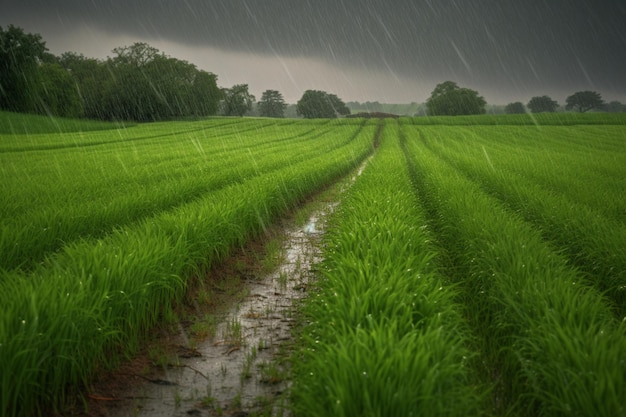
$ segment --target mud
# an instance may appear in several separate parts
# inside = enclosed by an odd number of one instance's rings
[[[292,328],[295,322],[294,314],[297,301],[306,296],[314,264],[319,261],[319,240],[324,231],[326,215],[334,209],[334,203],[327,202],[311,212],[306,222],[301,226],[288,225],[279,233],[284,237],[271,254],[266,250],[266,257],[277,257],[279,261],[271,274],[250,273],[249,267],[244,274],[236,267],[229,273],[237,276],[223,278],[223,282],[245,280],[228,298],[226,304],[197,324],[179,323],[177,332],[166,341],[167,349],[152,348],[146,355],[146,363],[137,365],[128,375],[127,386],[112,395],[102,395],[94,391],[89,397],[92,408],[88,415],[121,417],[132,416],[204,416],[289,415],[287,400],[289,387],[288,370],[289,350],[292,343]],[[231,292],[227,287],[212,288],[212,294]],[[265,259],[256,259],[256,263],[263,263]]]

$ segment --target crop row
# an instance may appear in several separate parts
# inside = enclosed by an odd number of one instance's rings
[[[626,194],[623,177],[626,160],[626,152],[608,154],[593,149],[578,157],[572,154],[576,147],[565,140],[549,145],[530,142],[543,150],[539,156],[532,150],[523,150],[510,144],[497,147],[492,145],[499,140],[487,131],[466,141],[462,132],[455,129],[448,129],[443,137],[433,129],[422,129],[423,144],[480,186],[482,190],[499,199],[508,207],[533,224],[545,239],[554,242],[577,268],[586,274],[587,278],[611,299],[617,315],[621,318],[626,317],[626,252],[623,247],[626,242],[626,226],[622,217],[626,206],[623,199],[613,197]],[[586,137],[593,147],[594,137]],[[570,178],[571,184],[567,184],[566,178]]]
[[[435,137],[436,132],[422,127],[402,126],[401,134],[418,194],[427,204],[428,217],[441,248],[445,248],[448,274],[458,285],[466,316],[476,337],[481,357],[477,369],[487,383],[493,384],[492,405],[487,413],[507,415],[620,416],[626,413],[624,394],[626,390],[626,350],[625,323],[614,315],[607,300],[588,278],[572,265],[560,249],[541,235],[544,223],[525,220],[526,204],[509,200],[526,185],[523,181],[520,189],[497,195],[487,190],[499,183],[502,191],[519,179],[496,174],[501,170],[499,161],[493,161],[495,173],[490,177],[488,168],[477,171],[471,167],[483,166],[490,153],[468,152],[469,147],[442,139],[449,134],[453,137],[459,133],[449,127]],[[548,194],[536,195],[521,194],[525,200],[548,198]]]
[[[304,313],[306,323],[302,331],[302,348],[298,350],[294,364],[295,385],[293,395],[294,408],[297,415],[318,416],[356,416],[479,415],[485,392],[476,382],[476,377],[469,365],[472,361],[469,330],[461,318],[461,308],[455,301],[457,291],[437,270],[438,256],[417,197],[413,191],[405,158],[399,144],[398,124],[387,121],[381,137],[379,150],[344,196],[338,210],[333,214],[325,242],[319,282],[307,301]]]
[[[284,159],[282,166],[243,177],[210,193],[204,194],[166,211],[158,211],[122,227],[116,227],[99,239],[88,238],[74,240],[61,247],[58,253],[49,255],[30,272],[5,270],[0,284],[0,304],[3,308],[0,324],[0,416],[29,415],[43,404],[62,405],[69,388],[85,384],[97,368],[113,364],[125,353],[132,350],[158,320],[170,316],[172,304],[181,296],[189,277],[209,268],[250,237],[261,232],[272,220],[309,195],[357,166],[371,151],[376,125],[339,129],[325,140],[322,136],[312,141],[311,148],[317,143],[323,151],[316,154],[295,145],[295,151],[304,153],[305,158]],[[267,155],[258,154],[253,159],[261,162]],[[239,161],[241,170],[245,169],[246,161]]]
[[[347,146],[358,133],[362,125],[356,124],[326,129],[313,130],[307,125],[287,125],[273,128],[264,127],[236,135],[233,127],[225,131],[197,131],[192,134],[181,132],[179,136],[156,142],[127,143],[82,149],[70,149],[1,154],[2,170],[0,221],[2,225],[0,248],[3,268],[11,269],[21,266],[28,269],[45,255],[78,238],[99,236],[158,212],[171,209],[232,184],[279,169],[286,164],[293,164],[322,155],[342,146]]]

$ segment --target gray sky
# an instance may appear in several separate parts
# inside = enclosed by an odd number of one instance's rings
[[[295,103],[306,89],[319,89],[334,93],[346,101],[376,101],[394,103],[424,102],[438,83],[449,80],[478,91],[492,104],[505,104],[512,101],[527,102],[531,96],[548,94],[561,103],[573,92],[590,89],[602,93],[604,99],[626,101],[626,0],[286,0],[0,0],[0,26],[16,25],[28,32],[41,34],[51,52],[57,54],[67,51],[81,52],[87,57],[106,58],[114,47],[146,42],[173,57],[186,60],[218,75],[218,84],[225,88],[237,83],[247,83],[258,99],[265,89],[278,89],[289,102]]]

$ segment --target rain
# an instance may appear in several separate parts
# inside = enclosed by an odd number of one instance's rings
[[[139,41],[148,43],[171,56],[191,62],[199,68],[216,74],[224,85],[247,83],[256,98],[266,89],[279,89],[288,103],[295,103],[306,89],[324,89],[334,92],[346,101],[376,101],[394,103],[424,102],[436,84],[451,80],[480,92],[490,104],[504,104],[514,101],[526,102],[531,96],[547,94],[562,102],[572,91],[597,89],[606,100],[626,101],[626,73],[622,70],[626,60],[626,6],[621,0],[608,0],[601,3],[585,0],[527,1],[523,3],[510,0],[496,2],[412,1],[341,1],[292,2],[285,0],[273,0],[261,2],[187,0],[181,3],[142,0],[89,2],[71,1],[3,1],[0,26],[12,24],[42,35],[52,53],[75,51],[99,59],[109,57],[113,48]]]
[[[33,241],[44,242],[34,255],[19,247],[13,251],[25,257],[0,266],[0,272],[35,273],[48,264],[98,242],[92,255],[96,262],[110,258],[134,279],[129,261],[137,252],[123,253],[127,227],[133,226],[155,241],[167,233],[196,237],[200,243],[185,246],[176,239],[163,239],[163,252],[198,251],[201,262],[177,267],[174,261],[167,263],[165,284],[187,292],[177,271],[191,272],[193,279],[224,273],[202,296],[222,305],[199,318],[199,298],[189,301],[198,316],[174,315],[177,355],[150,346],[147,355],[152,362],[150,371],[132,369],[127,382],[116,394],[88,397],[89,405],[113,401],[105,415],[246,415],[263,410],[273,415],[289,415],[289,361],[272,363],[293,340],[297,303],[316,293],[308,290],[323,258],[322,239],[338,204],[325,194],[309,206],[303,203],[332,182],[309,189],[292,182],[300,162],[310,162],[308,148],[292,153],[296,142],[308,138],[314,157],[327,164],[306,169],[311,183],[333,164],[349,167],[333,176],[335,199],[356,183],[367,165],[372,166],[385,126],[395,126],[405,178],[409,187],[421,183],[436,196],[425,210],[424,231],[432,227],[438,209],[446,220],[444,184],[450,177],[462,196],[471,175],[443,175],[444,158],[429,157],[434,175],[423,175],[414,160],[439,152],[455,156],[450,138],[433,139],[436,126],[422,128],[432,136],[418,134],[432,90],[444,85],[460,94],[479,95],[482,113],[508,113],[507,107],[543,97],[561,111],[566,98],[576,91],[594,90],[626,112],[626,5],[623,0],[509,0],[472,2],[457,0],[264,0],[102,0],[3,0],[0,6],[0,29],[13,26],[41,36],[49,53],[61,63],[64,52],[95,61],[93,73],[115,86],[100,95],[104,82],[91,89],[100,119],[120,124],[115,130],[64,132],[63,121],[39,98],[59,137],[49,137],[25,127],[24,143],[1,144],[0,151],[15,154],[15,163],[0,164],[0,173],[44,184],[27,189],[21,206],[4,210],[15,218],[47,199],[61,207],[56,224],[41,216]],[[349,119],[334,121],[304,120],[295,134],[290,130],[300,112],[295,103],[309,91],[322,92],[336,118],[361,110],[380,114],[371,120]],[[481,145],[476,152],[483,173],[495,182],[505,177],[504,153],[499,147]],[[466,249],[472,263],[488,250],[497,254],[505,246],[488,243],[498,228],[486,221],[475,248]],[[317,144],[341,130],[354,148],[335,160]],[[266,117],[253,103],[269,90],[281,93],[280,116]],[[131,198],[155,197],[140,208],[92,191],[97,190],[136,190]],[[282,234],[273,271],[260,270],[275,242],[257,242],[269,236],[276,226]],[[223,254],[218,244],[207,253],[204,240],[218,242],[226,226],[241,234]],[[72,230],[77,218],[100,218],[110,229]],[[244,91],[246,107],[239,113],[224,110],[233,91]],[[244,236],[238,221],[249,214],[261,225],[257,235]],[[74,163],[90,167],[94,177],[72,178],[67,167]],[[45,162],[67,189],[45,186]],[[535,134],[543,129],[542,116],[528,106],[528,114]],[[469,198],[456,223],[469,226],[473,201]],[[423,189],[409,194],[407,208],[431,197]],[[270,217],[266,195],[282,203],[286,210]],[[285,170],[257,184],[265,194],[257,198],[252,180],[280,169]],[[468,135],[464,124],[455,130],[464,146],[480,136]],[[174,223],[172,213],[186,213],[187,205],[194,205],[182,227]],[[297,190],[304,196],[292,205],[279,193]],[[509,140],[522,140],[529,130],[524,125],[510,134]],[[490,185],[476,182],[468,195],[481,195]],[[123,300],[132,293],[115,290],[104,296]],[[63,217],[84,202],[89,209],[73,217]],[[375,369],[359,372],[366,379],[375,380]],[[63,292],[68,299],[82,292],[83,280],[76,291]],[[63,151],[46,161],[46,151],[58,149]],[[214,186],[221,193],[214,199],[206,191]],[[67,238],[52,235],[67,225]],[[485,214],[495,199],[484,197]],[[134,222],[145,213],[159,218]],[[103,261],[102,276],[114,275]],[[404,115],[417,123],[390,120]],[[83,108],[88,93],[78,88]],[[426,152],[417,151],[417,140],[424,141]],[[398,241],[389,228],[382,235]],[[546,137],[561,127],[546,127]],[[22,158],[21,153],[31,152],[37,159]],[[58,66],[77,79],[76,71]],[[348,109],[343,114],[333,97]],[[9,207],[9,192],[0,198]],[[2,81],[0,77],[0,105],[4,96]],[[604,134],[589,127],[590,136]],[[90,272],[84,283],[96,280]],[[268,397],[273,405],[259,403]],[[567,125],[568,135],[577,128]],[[427,245],[433,236],[423,235]]]

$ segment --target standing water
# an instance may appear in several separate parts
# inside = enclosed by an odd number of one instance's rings
[[[288,415],[287,392],[290,383],[287,377],[287,365],[289,343],[294,322],[295,301],[305,296],[313,265],[319,261],[319,240],[324,231],[325,218],[337,204],[328,202],[311,214],[303,226],[286,226],[283,232],[281,264],[272,272],[260,277],[248,277],[243,296],[215,318],[211,336],[199,341],[188,335],[181,324],[176,340],[177,350],[175,354],[163,353],[161,359],[152,355],[151,363],[159,362],[162,368],[159,372],[136,370],[133,375],[135,383],[121,394],[112,397],[98,394],[90,395],[90,404],[95,405],[97,416],[205,416]]]

